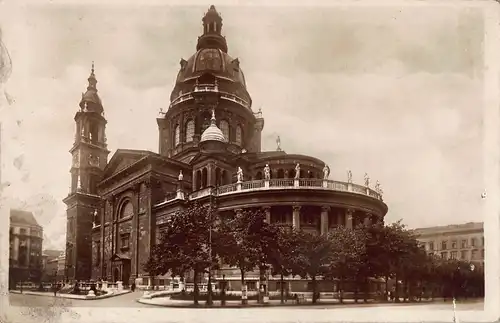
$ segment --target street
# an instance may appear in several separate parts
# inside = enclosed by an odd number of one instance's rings
[[[134,301],[142,296],[142,292],[138,291],[113,297],[97,300],[81,300],[57,298],[57,301],[53,297],[30,295],[10,293],[10,304],[13,306],[29,306],[34,307],[51,305],[55,303],[66,306],[75,307],[151,307],[157,307],[152,305],[142,304]]]
[[[142,291],[137,291],[131,293],[99,300],[84,300],[64,299],[60,298],[54,299],[53,297],[18,294],[10,293],[10,304],[13,306],[28,306],[32,307],[47,306],[55,304],[67,307],[123,307],[158,308],[158,306],[139,303],[135,301],[142,296]],[[361,303],[357,304],[342,305],[334,304],[336,305],[325,304],[312,307],[307,305],[302,306],[286,307],[292,310],[298,308],[304,309],[305,308],[315,309],[322,308],[336,308],[343,307],[347,308],[358,307],[407,307],[418,308],[424,310],[444,310],[451,309],[452,305],[450,301],[446,302],[438,301],[433,303],[405,303],[365,304]],[[457,302],[457,311],[483,310],[484,301],[469,301],[465,302]]]

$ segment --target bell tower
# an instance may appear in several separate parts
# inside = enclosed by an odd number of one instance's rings
[[[97,190],[97,185],[101,181],[104,169],[107,164],[108,152],[105,133],[106,121],[102,104],[97,92],[94,62],[88,81],[87,91],[82,96],[77,113],[74,118],[76,124],[74,144],[70,150],[72,155],[71,178],[70,194],[63,200],[67,207],[66,260],[65,277],[70,280],[88,280],[91,276],[91,235],[94,212],[99,208],[101,199]]]

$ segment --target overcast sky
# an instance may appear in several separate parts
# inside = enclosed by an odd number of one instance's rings
[[[286,152],[312,155],[330,163],[333,179],[346,181],[346,169],[352,169],[354,181],[362,184],[364,172],[381,183],[389,209],[387,220],[391,222],[402,218],[411,228],[482,220],[480,195],[483,189],[482,136],[483,64],[483,23],[480,11],[446,7],[355,7],[305,8],[235,7],[219,6],[231,56],[240,60],[256,110],[261,107],[265,118],[263,150],[275,150],[275,137],[280,134],[282,147]],[[4,197],[11,197],[14,204],[35,212],[49,239],[45,247],[64,247],[65,207],[62,201],[69,191],[71,157],[68,151],[73,143],[75,131],[74,117],[94,59],[99,92],[108,118],[107,136],[110,149],[128,148],[158,151],[158,141],[156,119],[159,109],[167,107],[181,58],[187,59],[194,53],[197,39],[202,30],[201,19],[209,6],[178,7],[30,6],[2,18],[3,41],[10,52],[13,62],[13,74],[4,88],[14,101],[9,104],[2,94],[3,146],[3,180],[13,184],[4,191]]]

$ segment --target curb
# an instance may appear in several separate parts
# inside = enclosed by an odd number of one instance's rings
[[[55,296],[51,293],[47,293],[47,295],[41,294],[35,294],[31,292],[25,292],[21,293],[20,291],[9,291],[9,293],[17,294],[21,294],[33,296],[48,297],[64,299],[79,300],[87,301],[91,301],[100,300],[113,297],[124,295],[133,292],[129,290],[129,291],[122,293],[116,294],[118,293],[111,293],[92,298],[87,298],[60,296],[59,295]]]
[[[216,309],[257,308],[269,308],[292,307],[304,308],[304,307],[332,309],[336,307],[341,308],[364,307],[391,306],[389,307],[407,306],[423,304],[439,304],[439,301],[418,302],[406,303],[402,302],[398,303],[384,303],[380,302],[368,303],[354,303],[350,304],[330,303],[318,303],[314,304],[310,303],[302,304],[294,304],[290,303],[286,304],[258,304],[244,305],[238,304],[222,306],[219,305],[215,306],[206,306],[201,300],[199,305],[195,305],[191,302],[186,304],[179,303],[165,304],[156,304],[143,301],[139,297],[136,302],[147,305],[159,307],[176,308],[208,309]]]

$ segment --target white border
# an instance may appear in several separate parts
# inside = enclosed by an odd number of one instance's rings
[[[244,321],[249,322],[264,320],[268,322],[297,321],[371,321],[391,322],[408,321],[412,322],[427,321],[440,321],[451,322],[452,318],[451,310],[441,310],[425,311],[403,307],[381,308],[348,308],[327,310],[323,309],[304,309],[269,308],[228,309],[122,308],[53,308],[28,310],[10,306],[6,290],[8,283],[8,248],[9,206],[2,203],[0,211],[0,245],[1,255],[0,280],[2,291],[0,313],[7,313],[7,321],[18,322],[38,321],[43,318],[53,317],[50,321],[59,319],[65,322],[81,321],[106,322],[137,322],[145,320],[149,322],[164,322],[168,320],[207,322],[211,321],[224,322]],[[378,5],[420,6],[427,5],[479,7],[483,9],[485,34],[484,45],[485,76],[484,97],[484,124],[483,164],[485,188],[488,194],[483,207],[484,230],[486,245],[486,298],[484,311],[458,311],[460,322],[482,322],[495,321],[499,319],[500,289],[499,243],[498,233],[500,229],[499,213],[500,209],[499,135],[500,81],[500,57],[499,6],[497,1],[448,0],[418,1],[378,1],[372,0],[356,1],[340,0],[336,1],[300,0],[279,1],[273,0],[271,6],[349,6]],[[268,0],[239,1],[223,0],[216,1],[180,0],[171,1],[149,0],[107,0],[105,5],[196,5],[207,6],[213,3],[217,5],[237,5],[262,6],[269,5]],[[0,10],[5,10],[12,6],[31,4],[46,5],[49,1],[26,0],[22,1],[0,1]],[[103,4],[102,0],[52,0],[49,4]]]

